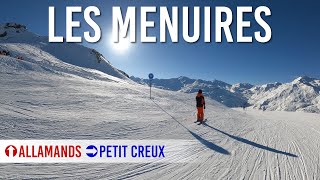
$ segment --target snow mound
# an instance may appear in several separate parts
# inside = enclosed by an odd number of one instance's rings
[[[128,75],[122,71],[112,66],[108,60],[100,53],[93,49],[88,48],[78,44],[64,43],[48,43],[48,38],[46,37],[39,36],[31,32],[27,31],[26,26],[20,24],[12,23],[7,23],[0,26],[0,44],[2,45],[0,50],[4,50],[25,56],[34,55],[34,58],[39,59],[43,58],[42,54],[46,54],[45,56],[51,55],[50,59],[58,59],[66,63],[81,67],[86,68],[97,70],[112,76],[122,79],[128,80]]]
[[[0,51],[4,49],[8,52],[10,52],[10,55],[0,55],[0,73],[11,74],[32,74],[36,75],[39,74],[48,75],[53,74],[65,77],[75,76],[84,78],[89,79],[95,79],[109,81],[123,82],[127,82],[127,81],[104,73],[100,71],[92,69],[86,68],[81,67],[66,63],[60,60],[48,53],[34,46],[28,44],[12,43],[0,43]],[[19,59],[19,57],[23,57],[23,59]]]

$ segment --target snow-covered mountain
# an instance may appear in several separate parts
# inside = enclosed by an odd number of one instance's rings
[[[302,111],[320,113],[320,97],[319,80],[308,77],[300,77],[294,80],[293,82],[284,84],[276,82],[277,83],[271,83],[259,86],[254,86],[247,83],[240,83],[232,85],[218,80],[209,81],[190,79],[186,77],[178,77],[180,78],[164,79],[156,79],[152,81],[153,85],[159,88],[164,89],[189,93],[194,93],[198,91],[198,89],[204,89],[205,95],[229,107],[241,107],[246,103],[253,108],[264,110],[296,111]],[[150,80],[133,77],[129,77],[133,80],[142,84],[148,84]]]
[[[254,87],[252,84],[246,83],[238,83],[233,85],[229,88],[231,92],[238,93],[243,93],[245,91]]]
[[[180,78],[162,79],[156,79],[152,80],[152,84],[156,87],[162,89],[177,91],[188,93],[196,93],[200,89],[202,89],[205,95],[229,107],[239,107],[243,105],[247,100],[242,94],[229,91],[233,86],[229,84],[222,81],[216,80],[212,81],[208,81],[197,79],[192,79],[185,77],[178,77]],[[132,76],[130,77],[132,80],[141,84],[149,84],[149,79],[143,79]],[[246,86],[253,87],[248,85]]]
[[[27,30],[26,26],[20,24],[14,23],[7,23],[0,25],[0,51],[8,51],[11,57],[15,58],[21,56],[26,62],[32,62],[35,58],[37,62],[38,61],[42,61],[42,63],[48,63],[54,66],[54,62],[60,61],[60,60],[71,65],[97,70],[112,76],[122,79],[128,79],[128,75],[112,66],[108,60],[100,53],[93,49],[88,48],[78,44],[72,43],[48,43],[48,38],[46,37],[39,36]]]
[[[308,112],[313,112],[320,113],[320,80],[308,77],[300,77],[289,83],[281,84],[282,83],[269,84],[258,87],[251,88],[250,90],[246,91],[247,94],[251,94],[249,99],[249,103],[253,105],[253,109],[254,108],[265,110],[303,111]]]

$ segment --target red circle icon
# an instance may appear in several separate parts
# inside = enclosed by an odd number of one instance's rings
[[[12,156],[13,158],[17,153],[17,148],[15,146],[11,145],[10,145],[6,147],[5,152],[5,153],[8,157]]]

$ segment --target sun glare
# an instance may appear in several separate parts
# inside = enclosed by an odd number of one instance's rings
[[[131,44],[129,38],[120,38],[118,42],[117,43],[112,41],[111,39],[111,46],[113,50],[117,53],[125,53],[129,49]]]

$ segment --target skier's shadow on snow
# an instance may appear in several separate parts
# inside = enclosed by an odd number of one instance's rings
[[[231,154],[225,149],[209,141],[208,141],[200,136],[193,132],[187,128],[185,127],[191,135],[195,137],[197,140],[208,148],[222,154],[229,155]],[[182,123],[181,125],[183,126]]]
[[[225,149],[205,139],[193,132],[185,126],[178,121],[178,120],[165,110],[159,105],[154,101],[153,101],[160,109],[168,115],[179,124],[183,127],[194,137],[201,143],[207,147],[208,148],[222,154],[229,155],[231,154]]]
[[[225,135],[240,142],[256,147],[262,149],[272,152],[285,155],[292,157],[298,157],[297,155],[290,153],[282,151],[265,146],[254,142],[243,138],[241,137],[235,136],[227,133],[223,131],[218,129],[211,126],[206,123],[203,124],[208,127]]]

